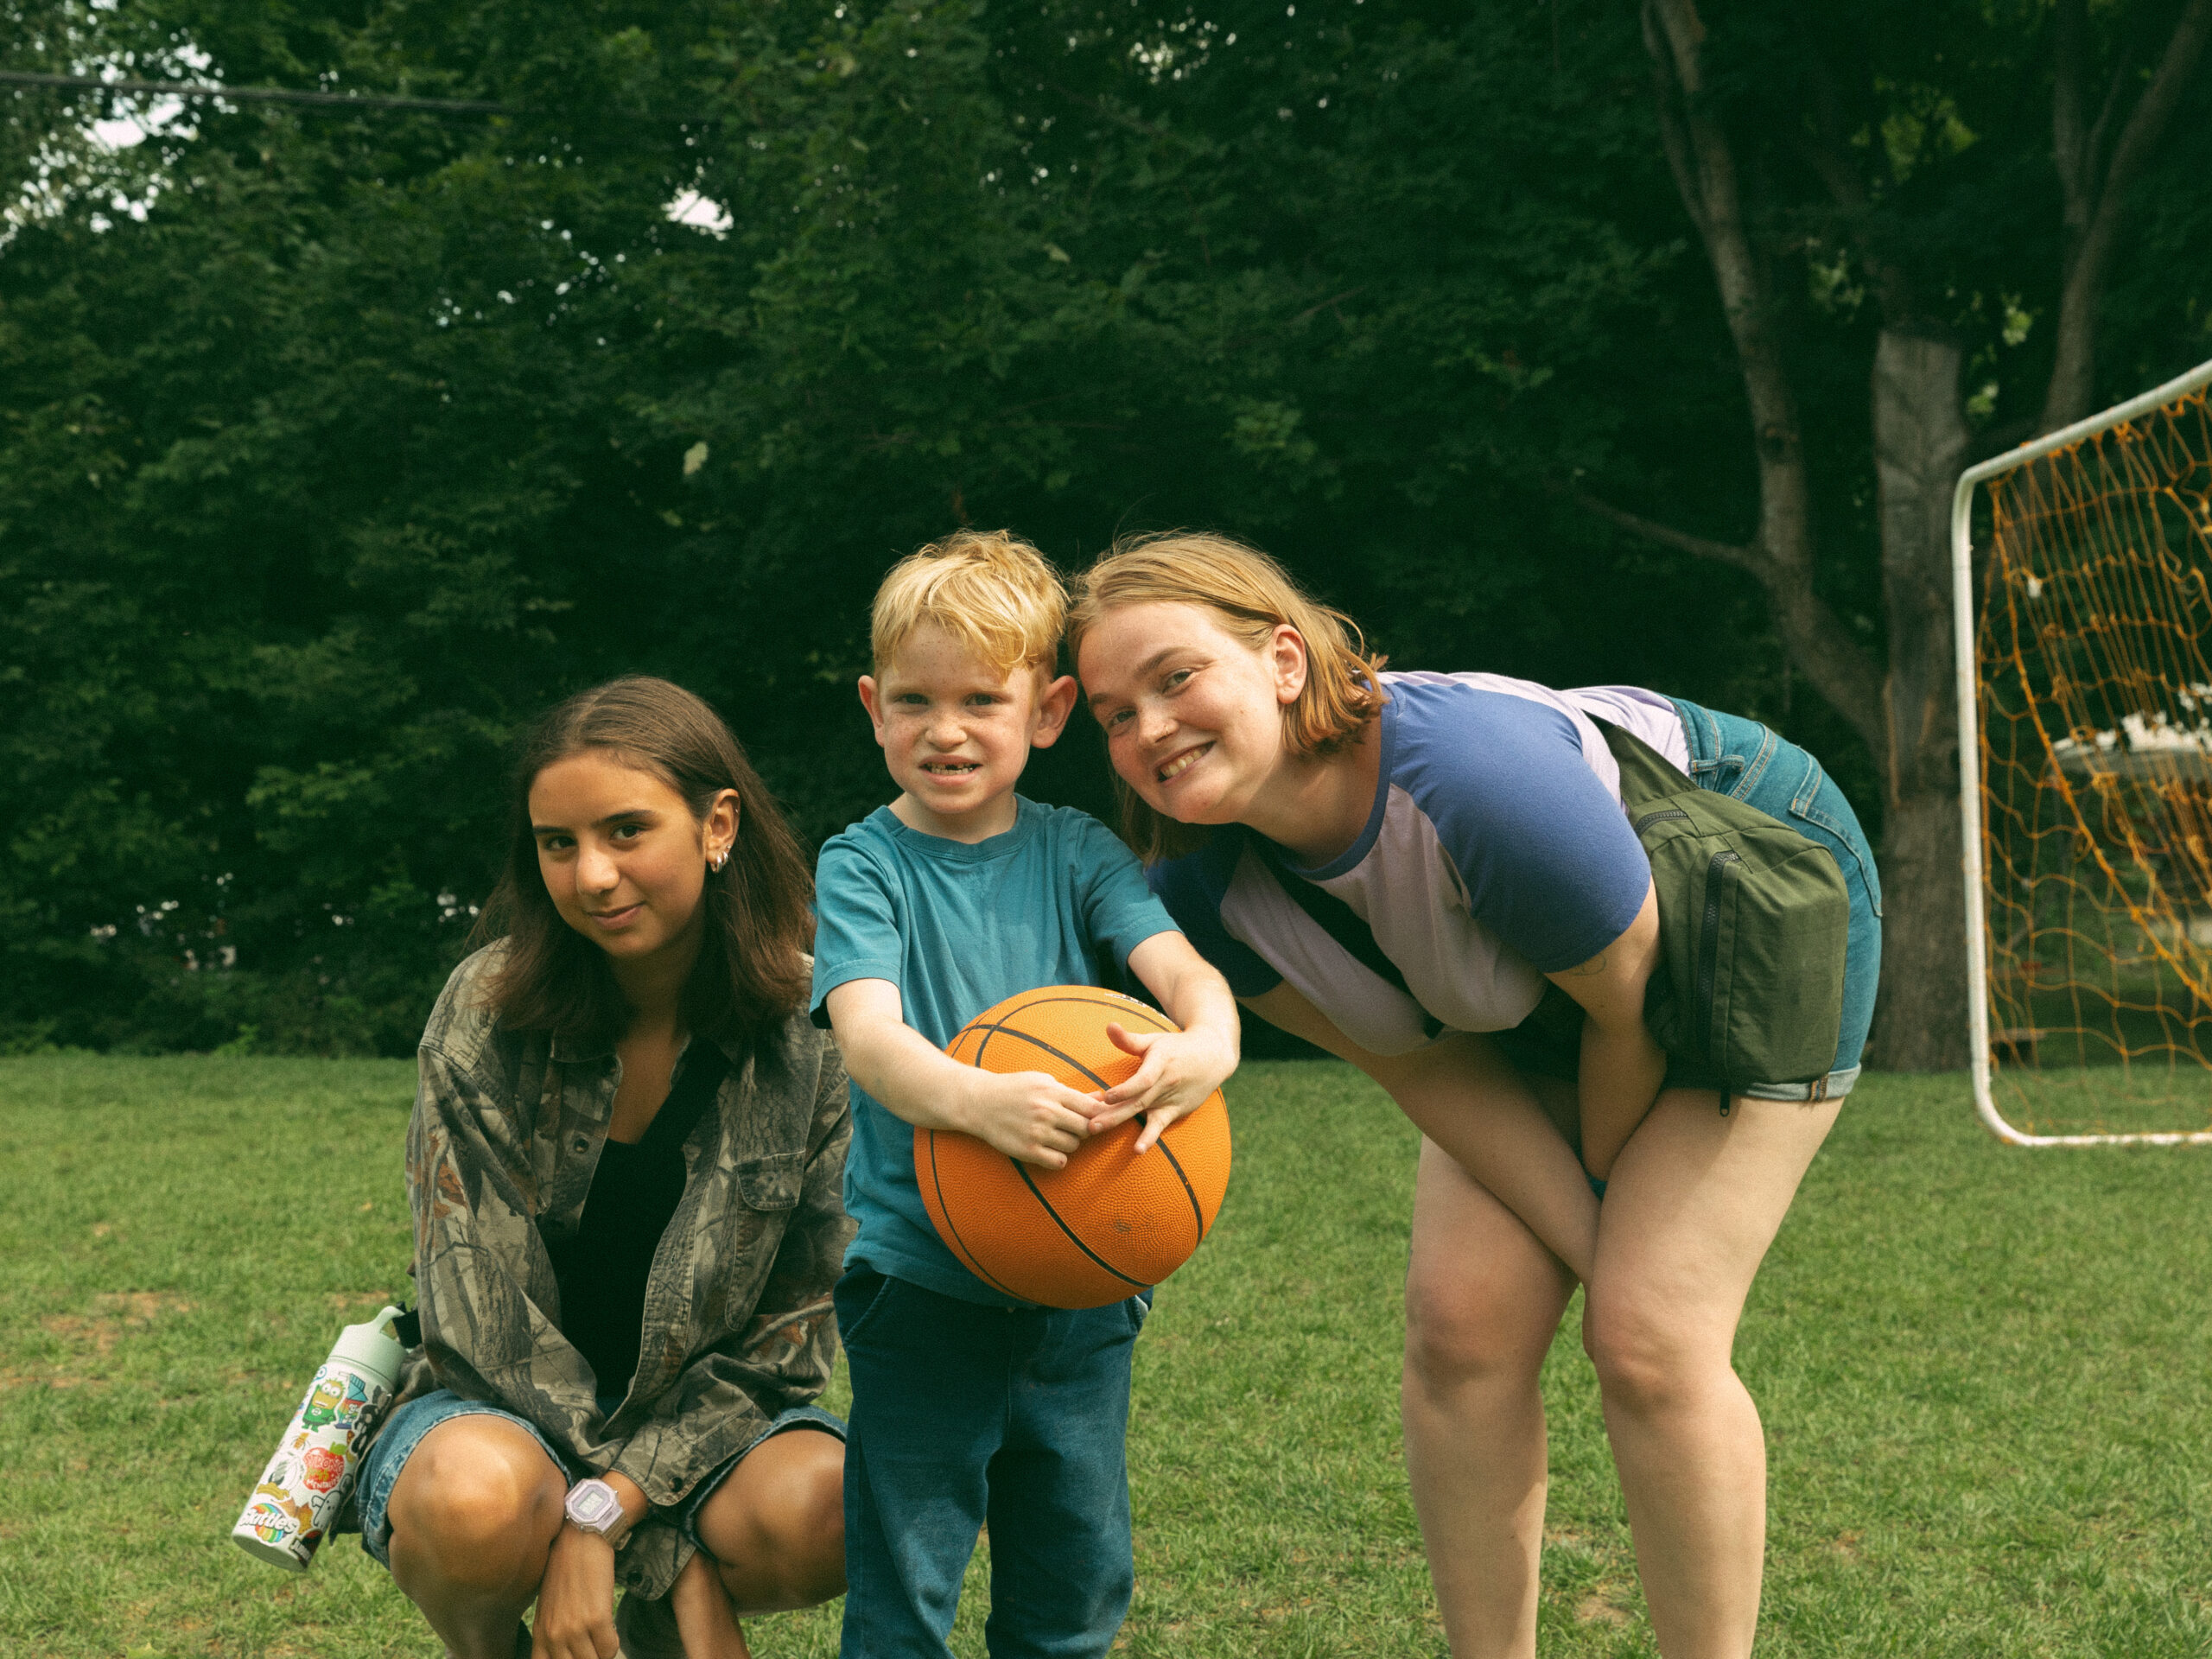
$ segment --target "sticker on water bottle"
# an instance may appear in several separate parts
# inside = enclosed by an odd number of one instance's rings
[[[347,1497],[359,1466],[359,1443],[390,1404],[403,1351],[391,1329],[398,1310],[388,1307],[366,1325],[348,1326],[315,1375],[232,1531],[232,1540],[251,1554],[291,1571],[303,1571]]]

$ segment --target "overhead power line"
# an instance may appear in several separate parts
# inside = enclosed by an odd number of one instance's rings
[[[339,106],[458,115],[524,115],[525,111],[495,102],[264,87],[251,87],[143,79],[115,79],[0,69],[0,84],[118,93]]]

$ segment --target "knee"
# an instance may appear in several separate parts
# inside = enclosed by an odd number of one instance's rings
[[[1407,1291],[1406,1377],[1408,1385],[1435,1394],[1494,1384],[1533,1387],[1548,1343],[1548,1332],[1533,1343],[1516,1329],[1519,1323],[1478,1293],[1445,1276],[1416,1273],[1408,1278]]]
[[[1709,1356],[1690,1335],[1652,1309],[1617,1305],[1594,1295],[1586,1306],[1582,1336],[1584,1348],[1594,1368],[1606,1406],[1637,1415],[1658,1414],[1696,1395],[1712,1372],[1729,1373],[1729,1357],[1726,1351]]]
[[[842,1593],[845,1587],[842,1443],[833,1442],[787,1482],[772,1522],[777,1555],[790,1563],[787,1574],[788,1595],[798,1605],[812,1605]]]
[[[504,1588],[542,1563],[559,1521],[562,1481],[542,1450],[523,1433],[455,1432],[476,1427],[465,1417],[440,1426],[408,1459],[390,1504],[393,1550],[449,1583],[485,1589]]]
[[[746,1479],[744,1465],[702,1507],[696,1523],[700,1539],[718,1564],[725,1587],[746,1611],[761,1611],[815,1605],[844,1592],[843,1446],[833,1435],[806,1433],[779,1436],[772,1470],[759,1470]]]

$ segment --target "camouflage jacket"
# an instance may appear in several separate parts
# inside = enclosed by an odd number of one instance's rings
[[[612,1048],[499,1030],[481,994],[503,947],[495,944],[462,962],[442,994],[420,1044],[418,1090],[406,1146],[424,1355],[437,1383],[525,1417],[577,1466],[627,1475],[655,1506],[617,1559],[620,1582],[654,1599],[664,1594],[692,1552],[668,1511],[788,1407],[814,1400],[830,1378],[837,1339],[830,1294],[852,1229],[841,1204],[842,1172],[850,1128],[847,1078],[833,1042],[799,1012],[750,1056],[735,1052],[715,1102],[685,1140],[686,1185],[650,1271],[637,1376],[611,1418],[599,1412],[590,1366],[561,1333],[559,1294],[546,1243],[575,1230],[608,1128],[620,1072]]]

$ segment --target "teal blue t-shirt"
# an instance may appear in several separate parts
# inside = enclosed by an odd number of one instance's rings
[[[941,1048],[974,1016],[1019,991],[1056,984],[1104,982],[1103,964],[1125,973],[1130,951],[1151,937],[1176,929],[1135,857],[1100,822],[1077,810],[1039,804],[1017,796],[1017,823],[1009,831],[973,845],[915,831],[883,807],[824,843],[817,861],[812,1008],[816,1023],[826,1026],[825,998],[842,983],[881,978],[899,987],[906,1024]],[[854,1084],[853,1135],[844,1170],[843,1202],[860,1228],[844,1259],[963,1300],[996,1306],[1020,1306],[972,1274],[939,1240],[920,1198],[912,1154],[912,1128]]]

